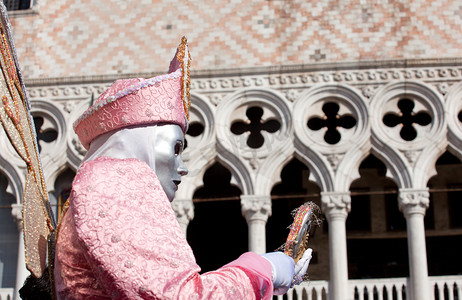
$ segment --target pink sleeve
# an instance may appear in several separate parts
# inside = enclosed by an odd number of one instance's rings
[[[235,261],[216,271],[199,275],[200,269],[177,221],[174,213],[155,175],[147,165],[137,160],[118,160],[103,158],[83,165],[73,185],[71,210],[74,216],[77,235],[90,265],[98,281],[105,291],[114,299],[260,299],[261,292],[266,288],[265,299],[270,299],[272,290],[271,281],[271,267],[264,259],[253,253],[245,254]]]
[[[236,260],[226,265],[222,268],[232,267],[236,267],[240,268],[247,274],[251,281],[255,291],[258,292],[255,298],[259,299],[262,297],[263,300],[271,299],[272,295],[273,287],[271,276],[272,272],[270,263],[265,259],[259,255],[251,252],[247,252],[242,255]]]

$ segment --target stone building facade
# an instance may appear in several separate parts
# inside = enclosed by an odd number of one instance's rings
[[[458,217],[462,202],[462,5],[457,1],[281,1],[202,1],[104,0],[100,1],[40,0],[31,2],[31,8],[10,12],[17,52],[31,102],[48,189],[57,214],[85,152],[72,129],[72,123],[115,79],[131,77],[151,77],[164,72],[182,35],[188,37],[193,60],[191,120],[184,157],[190,171],[177,193],[173,206],[204,271],[216,268],[248,250],[260,253],[274,250],[284,242],[291,219],[290,212],[305,201],[314,201],[322,208],[324,222],[311,239],[315,255],[309,271],[312,280],[327,280],[329,299],[354,299],[348,287],[348,279],[408,277],[408,299],[434,299],[428,276],[460,275],[462,268],[458,253],[462,247],[462,224]],[[0,278],[3,289],[19,286],[27,273],[23,266],[20,233],[16,221],[20,216],[24,169],[4,135],[0,135]]]

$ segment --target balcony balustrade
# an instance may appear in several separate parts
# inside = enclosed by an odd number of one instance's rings
[[[381,279],[371,279],[349,280],[348,283],[349,296],[348,294],[345,299],[338,300],[404,300],[409,299],[406,287],[408,282],[408,278],[385,278]],[[462,300],[462,276],[434,276],[429,278],[432,295],[430,299],[435,300]],[[328,289],[328,281],[308,281],[290,290],[286,295],[273,297],[277,300],[329,300]]]

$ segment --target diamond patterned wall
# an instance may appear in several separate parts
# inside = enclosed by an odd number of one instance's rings
[[[189,37],[194,63],[194,69],[234,68],[260,66],[402,58],[427,58],[458,57],[462,48],[462,3],[458,0],[375,1],[353,0],[349,1],[327,0],[294,0],[290,1],[274,0],[247,1],[243,0],[213,1],[165,1],[143,0],[136,1],[116,0],[82,1],[66,0],[40,0],[30,14],[11,16],[20,62],[25,76],[29,78],[100,75],[147,72],[165,72],[182,35]]]

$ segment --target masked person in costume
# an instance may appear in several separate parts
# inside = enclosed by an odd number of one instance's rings
[[[272,295],[286,293],[295,278],[299,278],[305,274],[311,257],[311,250],[307,250],[303,258],[295,265],[294,260],[281,252],[259,255],[249,252],[244,254],[236,260],[215,271],[202,274],[170,205],[182,176],[187,174],[187,169],[181,158],[189,108],[189,53],[185,38],[183,38],[167,74],[148,79],[118,80],[101,95],[97,100],[74,124],[74,129],[88,152],[74,179],[70,200],[70,205],[58,229],[55,258],[55,286],[58,299],[271,299]]]

